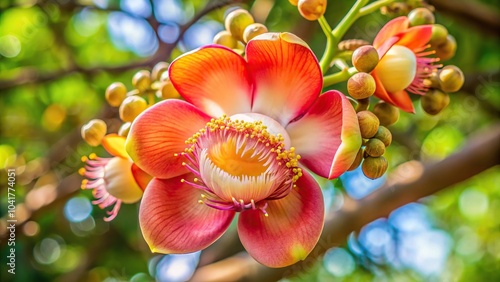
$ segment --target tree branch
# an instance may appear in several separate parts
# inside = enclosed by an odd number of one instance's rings
[[[323,233],[316,247],[311,253],[306,260],[289,267],[276,269],[268,268],[258,263],[247,255],[243,253],[203,267],[199,268],[193,277],[191,281],[273,281],[298,274],[300,272],[313,266],[329,248],[343,244],[350,233],[359,230],[368,223],[378,218],[387,216],[394,210],[399,207],[435,193],[450,186],[461,182],[487,169],[500,164],[500,123],[476,136],[459,152],[441,161],[424,167],[416,161],[411,161],[392,173],[388,181],[378,190],[357,202],[347,197],[342,209],[327,216]],[[227,270],[227,266],[231,266],[231,271]]]

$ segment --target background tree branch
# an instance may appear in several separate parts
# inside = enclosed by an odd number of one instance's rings
[[[200,267],[192,277],[192,281],[273,281],[296,274],[313,266],[329,248],[343,244],[350,233],[359,230],[368,223],[378,218],[387,216],[397,208],[438,192],[445,188],[461,182],[490,168],[500,164],[500,124],[476,134],[461,151],[439,162],[425,166],[416,161],[411,161],[398,167],[384,185],[372,194],[358,201],[346,197],[342,209],[328,215],[325,221],[325,227],[318,243],[307,259],[289,267],[276,269],[268,268],[258,263],[246,254],[242,253],[209,265]]]

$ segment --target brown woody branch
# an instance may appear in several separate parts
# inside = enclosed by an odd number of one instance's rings
[[[400,169],[396,170],[382,187],[370,195],[358,201],[347,198],[342,209],[327,216],[323,233],[316,247],[306,260],[286,268],[272,269],[259,264],[246,254],[242,253],[209,265],[199,268],[193,277],[191,281],[275,281],[298,273],[309,268],[322,257],[325,251],[332,247],[342,245],[350,233],[359,230],[366,224],[378,218],[387,216],[397,208],[438,192],[445,188],[461,182],[490,168],[500,164],[500,123],[478,134],[459,152],[439,162],[424,167],[414,160]]]

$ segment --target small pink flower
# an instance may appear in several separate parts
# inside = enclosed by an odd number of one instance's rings
[[[96,200],[92,203],[97,205],[102,209],[113,206],[112,210],[107,212],[109,216],[103,219],[109,221],[113,220],[117,215],[122,202],[127,204],[136,202],[141,199],[144,189],[152,178],[134,164],[129,158],[125,150],[125,138],[114,134],[110,134],[105,136],[102,142],[103,147],[114,157],[110,158],[101,158],[91,154],[89,158],[85,157],[81,158],[86,162],[86,166],[80,170],[80,175],[87,177],[82,182],[82,189],[93,189],[92,193]]]
[[[261,263],[275,268],[292,264],[306,257],[318,241],[324,222],[324,207],[321,189],[304,167],[321,176],[331,178],[337,177],[350,167],[361,145],[361,140],[356,114],[346,97],[338,91],[329,91],[320,96],[322,85],[322,74],[316,57],[303,41],[289,33],[267,33],[250,40],[246,48],[246,60],[228,48],[217,45],[210,45],[181,56],[170,65],[169,78],[185,100],[166,100],[147,109],[133,123],[126,144],[127,150],[136,164],[154,177],[146,190],[140,207],[139,218],[143,236],[153,252],[170,253],[187,253],[204,249],[221,237],[239,211],[238,232],[242,243],[252,257]]]
[[[428,87],[423,83],[424,79],[429,77],[438,67],[434,63],[440,60],[437,58],[428,58],[427,56],[436,53],[433,51],[424,51],[430,46],[428,43],[432,34],[432,25],[424,25],[409,27],[409,22],[408,18],[403,16],[394,19],[388,22],[379,32],[374,40],[373,45],[377,50],[379,55],[380,60],[375,70],[371,73],[375,80],[376,84],[376,88],[375,95],[381,99],[408,112],[414,113],[414,108],[411,100],[406,90],[416,94],[423,95],[428,91]]]

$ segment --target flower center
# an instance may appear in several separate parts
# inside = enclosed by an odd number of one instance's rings
[[[237,115],[230,118],[225,116],[217,119],[213,119],[185,142],[189,145],[179,156],[183,156],[189,161],[183,163],[196,177],[191,181],[184,179],[182,181],[202,191],[202,198],[199,202],[218,209],[240,211],[248,209],[260,209],[265,213],[266,201],[285,197],[290,192],[298,178],[303,174],[298,165],[299,155],[295,155],[295,148],[285,149],[285,142],[289,143],[283,135],[287,133],[275,120],[269,121],[263,116],[256,114],[246,114],[244,115]],[[262,120],[267,121],[265,125]]]
[[[411,84],[415,77],[417,72],[417,57],[411,50],[406,47],[399,45],[393,45],[377,65],[375,71],[377,75],[387,91],[391,93],[395,93],[405,89]]]

